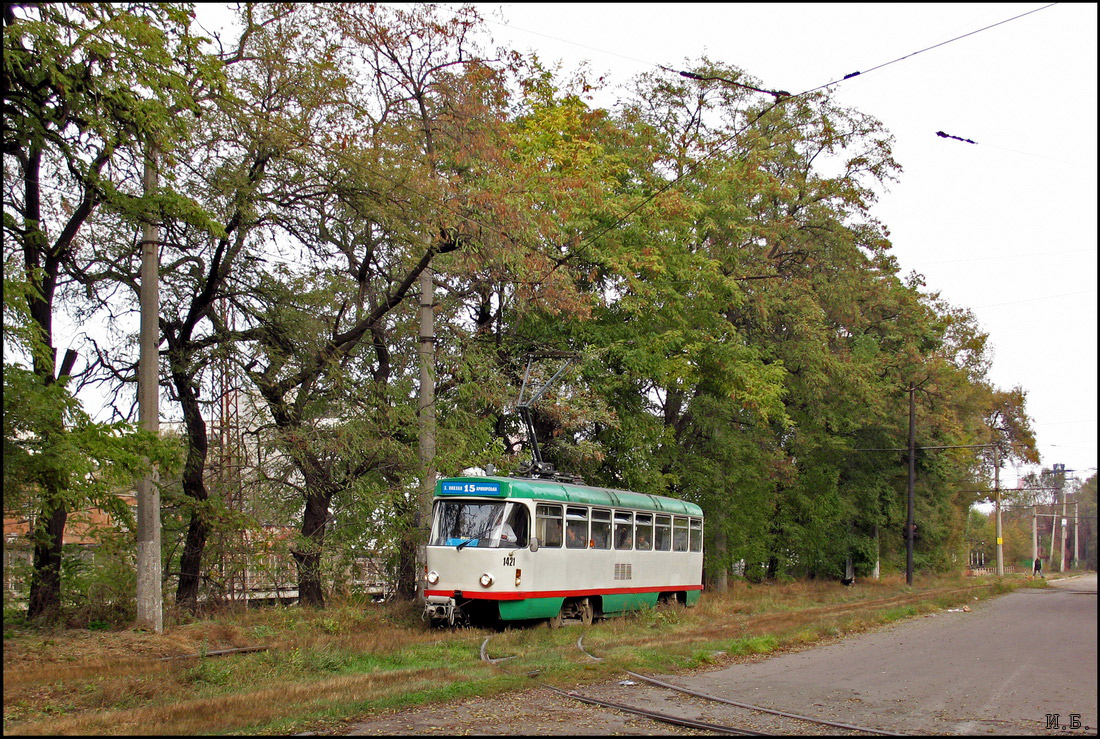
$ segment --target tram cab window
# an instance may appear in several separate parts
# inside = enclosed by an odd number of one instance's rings
[[[688,551],[688,519],[684,517],[675,517],[673,524],[673,551]]]
[[[657,515],[655,525],[655,549],[661,551],[669,551],[671,548],[671,517],[667,515]]]
[[[556,505],[539,504],[536,508],[536,535],[541,547],[561,547],[563,538],[563,515],[562,506]]]
[[[652,514],[646,513],[637,513],[635,517],[636,528],[635,529],[635,548],[638,550],[647,551],[652,549],[653,543],[653,518]]]
[[[614,527],[615,549],[622,550],[627,550],[632,548],[633,531],[632,514],[627,511],[614,511]]]
[[[566,547],[573,549],[582,549],[588,547],[588,509],[583,507],[566,507]]]
[[[430,545],[442,546],[483,547],[513,547],[526,545],[528,530],[527,508],[515,502],[444,500],[436,503],[436,513]],[[505,540],[504,535],[509,533],[509,539]],[[512,535],[517,541],[511,540]]]
[[[593,548],[600,549],[611,549],[611,511],[605,510],[593,509],[591,513],[591,544]]]
[[[694,552],[698,552],[702,551],[702,523],[701,519],[693,518],[690,521],[690,551]]]

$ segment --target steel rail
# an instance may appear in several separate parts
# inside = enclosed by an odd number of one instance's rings
[[[539,686],[558,695],[589,704],[604,707],[674,725],[725,734],[740,735],[767,735],[751,730],[705,722],[683,717],[676,716],[586,695],[574,690],[567,690],[539,681]],[[488,654],[487,647],[489,636],[481,644],[481,659],[507,673],[500,663],[513,657],[492,658]],[[577,642],[577,648],[584,652],[581,642],[582,635]],[[585,652],[593,660],[600,661],[601,659]],[[537,671],[528,675],[537,676]]]
[[[566,690],[539,680],[538,685],[558,695],[589,704],[604,707],[674,725],[719,733],[737,735],[769,735],[768,733],[732,726],[712,723],[664,713],[636,706],[587,695],[576,690]],[[628,674],[660,687],[706,700],[735,706],[739,708],[771,714],[833,728],[838,728],[875,735],[894,736],[906,736],[899,733],[828,721],[739,702],[695,691],[628,670],[623,670]],[[493,658],[488,655],[487,647],[490,637],[486,637],[481,646],[481,659],[507,672],[499,664],[515,656]],[[593,661],[603,661],[603,658],[594,656],[584,648],[582,633],[574,646]],[[537,672],[527,674],[533,678]]]
[[[741,708],[808,722],[833,728],[838,728],[876,735],[891,736],[906,736],[901,733],[830,721],[736,701],[696,691],[661,680],[654,677],[623,669],[627,674],[657,686],[706,700],[730,705]],[[576,646],[579,650],[593,660],[602,661],[602,658],[596,657],[586,650],[582,645],[583,634],[578,638]]]
[[[844,729],[877,735],[890,736],[907,736],[901,733],[830,721],[740,702],[691,690],[687,688],[662,681],[653,677],[625,670],[628,674],[655,685],[703,699],[726,704],[745,709],[762,712],[830,727]]]
[[[730,726],[710,723],[672,715],[651,710],[585,695],[576,691],[566,690],[544,683],[539,683],[542,687],[559,695],[577,700],[586,703],[605,707],[675,725],[726,734],[763,736],[768,734]]]

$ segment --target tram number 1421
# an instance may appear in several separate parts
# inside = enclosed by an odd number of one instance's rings
[[[588,624],[595,618],[631,611],[666,601],[695,605],[702,590],[703,515],[698,505],[672,498],[536,478],[504,477],[462,477],[439,480],[433,505],[433,524],[428,544],[424,591],[425,615],[435,624],[551,619],[552,624],[573,618]]]

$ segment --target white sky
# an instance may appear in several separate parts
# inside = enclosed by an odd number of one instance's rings
[[[915,270],[951,304],[971,309],[990,338],[994,356],[991,379],[998,388],[1024,387],[1044,466],[1062,462],[1082,480],[1095,471],[1097,456],[1097,5],[1060,3],[838,84],[837,101],[879,118],[896,137],[894,155],[905,171],[873,211],[888,226],[903,276]],[[585,61],[616,85],[659,64],[678,69],[701,55],[742,68],[767,88],[801,92],[1043,7],[1042,3],[887,4],[477,3],[497,43],[537,52],[544,62],[561,61],[564,73]],[[1029,467],[1002,469],[1002,485],[1011,487]],[[935,136],[940,131],[978,142],[973,144]],[[899,414],[906,414],[906,397],[898,393]]]

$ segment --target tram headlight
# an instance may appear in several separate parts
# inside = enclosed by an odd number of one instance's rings
[[[482,586],[488,588],[493,584],[494,580],[493,576],[489,573],[485,573],[480,577],[479,581]]]
[[[439,581],[439,575],[436,571],[432,570],[426,574],[426,579],[428,583],[434,585]]]

